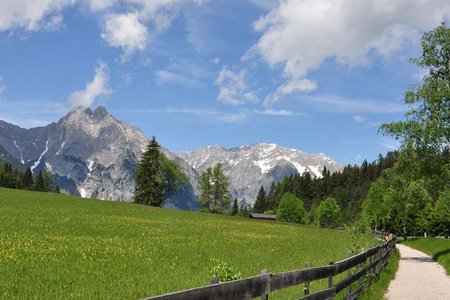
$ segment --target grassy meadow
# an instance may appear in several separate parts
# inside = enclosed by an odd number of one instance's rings
[[[432,238],[422,238],[418,239],[414,239],[403,241],[402,243],[413,248],[423,252],[431,256],[435,260],[441,264],[445,269],[448,275],[450,275],[450,239]]]
[[[218,259],[227,263],[239,270],[243,277],[259,274],[262,269],[278,272],[302,268],[307,260],[314,266],[323,265],[345,258],[351,243],[349,235],[342,231],[320,229],[315,227],[259,221],[242,218],[156,208],[126,203],[97,201],[55,194],[12,190],[0,188],[0,299],[23,298],[118,298],[135,299],[208,284],[211,278],[210,271],[216,264],[213,260]],[[302,286],[273,294],[273,299],[291,299],[301,295]],[[367,246],[374,244],[374,240],[367,238]]]

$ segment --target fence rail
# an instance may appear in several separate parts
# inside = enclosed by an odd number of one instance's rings
[[[224,300],[247,299],[262,297],[263,300],[268,298],[270,293],[286,288],[302,284],[305,285],[305,295],[298,300],[320,300],[331,299],[341,292],[348,289],[344,299],[354,299],[363,292],[364,288],[369,285],[373,278],[378,276],[382,269],[388,263],[391,253],[395,248],[396,238],[391,236],[387,241],[382,244],[373,247],[356,255],[337,262],[330,263],[330,265],[318,267],[313,267],[278,273],[268,273],[265,269],[260,275],[233,281],[214,284],[163,295],[146,298],[146,300],[193,300],[220,299]],[[328,286],[326,289],[310,294],[309,287],[309,283],[321,279],[328,279]],[[347,276],[339,282],[333,284],[334,276],[342,273],[347,271]],[[352,290],[354,282],[359,282],[356,288]]]

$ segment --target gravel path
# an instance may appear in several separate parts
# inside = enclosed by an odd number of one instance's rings
[[[444,268],[440,265],[433,261],[431,257],[421,252],[401,244],[397,244],[397,248],[399,249],[401,258],[395,279],[390,284],[387,293],[384,298],[391,300],[402,300],[406,299],[410,300],[417,299],[450,300],[450,277],[446,275]]]

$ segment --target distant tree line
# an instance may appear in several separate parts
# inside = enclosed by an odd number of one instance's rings
[[[389,152],[384,156],[380,154],[376,161],[369,163],[365,160],[360,166],[356,165],[348,165],[340,172],[332,173],[325,167],[322,172],[322,177],[312,177],[308,171],[301,174],[293,174],[284,178],[280,183],[272,183],[268,194],[262,185],[260,189],[252,211],[259,213],[276,213],[278,216],[278,211],[284,196],[288,194],[296,197],[307,214],[308,218],[302,218],[301,223],[314,223],[326,227],[335,227],[347,223],[351,223],[360,217],[362,209],[362,204],[366,197],[372,183],[381,175],[383,171],[393,166],[396,160],[397,152]],[[330,215],[334,217],[333,221],[325,215]]]
[[[16,168],[12,168],[12,164],[8,163],[2,163],[0,166],[0,186],[5,188],[20,189],[36,191],[49,192],[59,192],[59,187],[56,187],[53,185],[51,173],[46,170],[42,171],[41,170],[34,174],[29,167],[25,171],[21,171]]]

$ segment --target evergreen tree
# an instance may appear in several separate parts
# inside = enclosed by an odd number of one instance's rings
[[[141,159],[137,167],[134,197],[134,202],[144,204],[155,206],[161,206],[163,202],[163,197],[161,193],[162,180],[161,175],[160,150],[160,146],[156,140],[154,136],[148,145],[146,150],[142,155]]]
[[[225,209],[229,207],[230,203],[230,198],[228,189],[229,183],[228,178],[223,171],[223,167],[221,163],[217,163],[213,168],[212,177],[213,187],[212,185],[213,201],[213,205],[217,207],[225,208]]]
[[[233,216],[238,214],[239,212],[238,200],[236,196],[233,203],[233,207],[232,210],[231,215],[233,215]]]
[[[199,201],[203,209],[211,213],[213,201],[212,196],[212,169],[210,166],[207,170],[202,173],[198,184],[198,189],[199,189],[201,193],[199,197]]]
[[[37,191],[45,191],[45,184],[43,175],[42,171],[39,171],[37,175],[36,174],[35,185],[34,189]]]
[[[264,211],[268,209],[268,206],[266,202],[266,194],[263,186],[261,186],[258,194],[253,208],[254,212],[259,213],[264,213]]]
[[[230,204],[229,193],[228,188],[229,182],[227,177],[223,171],[222,164],[218,162],[213,168],[209,168],[204,172],[202,174],[199,182],[198,187],[201,192],[200,198],[199,198],[202,208],[209,212],[219,213],[228,208]]]
[[[33,175],[31,170],[29,166],[25,171],[23,175],[22,183],[25,189],[32,189],[34,183],[33,180]]]

